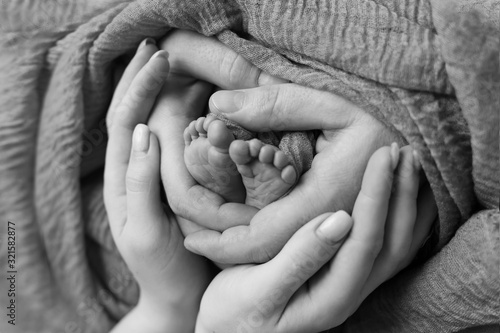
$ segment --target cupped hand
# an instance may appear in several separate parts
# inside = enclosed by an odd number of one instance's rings
[[[282,83],[286,81],[268,75],[252,65],[242,57],[215,39],[203,36],[194,32],[178,30],[166,36],[160,43],[161,48],[168,51],[170,55],[171,72],[159,97],[148,124],[153,132],[158,136],[162,153],[161,168],[162,179],[170,207],[179,218],[179,223],[185,235],[204,228],[222,230],[235,225],[247,224],[256,212],[256,208],[241,204],[227,203],[223,198],[198,184],[189,173],[184,162],[184,147],[183,132],[190,122],[206,113],[209,97],[213,90],[212,84],[227,89],[249,88],[267,84]]]
[[[273,259],[261,265],[240,265],[226,269],[217,275],[204,294],[197,322],[197,333],[213,332],[319,332],[339,325],[353,313],[364,299],[379,285],[405,267],[418,250],[425,238],[435,213],[421,210],[432,197],[430,190],[426,189],[417,202],[419,190],[419,162],[409,146],[401,149],[400,159],[397,146],[380,148],[371,158],[364,174],[361,190],[355,202],[352,218],[343,211],[323,214],[302,226]],[[399,165],[394,173],[399,158]]]
[[[344,99],[333,94],[304,87],[294,84],[282,84],[250,89],[217,92],[210,98],[210,107],[213,112],[219,113],[253,131],[277,131],[322,130],[316,145],[316,154],[313,160],[311,169],[304,174],[289,195],[265,207],[254,216],[249,225],[231,227],[221,232],[214,230],[204,230],[188,235],[185,243],[188,249],[208,257],[213,260],[226,263],[247,263],[264,262],[274,257],[294,232],[311,219],[325,212],[341,210],[351,212],[358,192],[360,188],[362,176],[369,158],[378,148],[398,140],[397,136],[361,109]]]
[[[176,217],[168,208],[163,206],[160,199],[160,164],[159,145],[157,139],[149,130],[145,123],[168,74],[168,54],[164,51],[159,51],[153,43],[143,43],[127,68],[117,88],[107,117],[109,140],[107,148],[105,168],[104,199],[113,238],[119,251],[140,286],[140,297],[138,305],[125,320],[123,324],[116,327],[115,332],[134,331],[130,327],[153,332],[157,331],[162,327],[179,332],[189,332],[193,330],[201,296],[211,278],[208,264],[206,260],[186,250],[183,245],[183,237],[177,225]],[[150,327],[152,322],[156,327]]]
[[[324,212],[342,209],[350,213],[360,186],[363,172],[370,155],[380,147],[399,140],[396,134],[347,100],[329,93],[291,84],[262,72],[239,55],[215,39],[186,31],[176,31],[161,41],[161,47],[169,51],[172,73],[166,83],[166,91],[161,94],[149,122],[151,128],[159,139],[162,152],[161,170],[162,178],[170,206],[177,215],[189,249],[218,262],[227,263],[263,262],[273,257],[282,247],[295,231],[308,221]],[[184,151],[183,130],[193,120],[201,116],[206,110],[206,103],[212,88],[207,81],[226,89],[241,89],[235,92],[221,91],[215,93],[210,102],[212,111],[221,113],[245,127],[258,131],[269,130],[297,130],[318,129],[323,131],[317,142],[317,152],[310,170],[303,176],[298,185],[288,196],[266,207],[258,212],[255,208],[239,204],[226,203],[223,198],[197,184],[182,161]]]

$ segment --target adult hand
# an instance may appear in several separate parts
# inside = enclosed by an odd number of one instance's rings
[[[140,286],[140,299],[136,308],[115,328],[114,332],[130,332],[139,330],[145,332],[157,332],[165,329],[177,332],[192,332],[202,294],[211,278],[206,260],[186,250],[183,245],[183,237],[177,225],[175,216],[170,210],[163,207],[160,198],[160,160],[158,143],[156,138],[143,123],[147,120],[156,98],[167,76],[169,67],[165,51],[159,51],[154,44],[143,43],[127,68],[117,88],[107,118],[109,137],[106,156],[105,170],[104,199],[113,238],[122,256]]]
[[[321,214],[330,211],[344,210],[350,213],[361,184],[362,175],[370,156],[380,147],[397,141],[397,137],[379,122],[358,107],[342,98],[327,92],[320,91],[293,84],[281,84],[244,90],[215,92],[210,99],[210,107],[213,112],[217,112],[253,131],[287,131],[317,129],[322,131],[317,141],[316,152],[311,169],[304,174],[289,195],[265,207],[256,214],[249,225],[233,227],[220,232],[213,230],[204,230],[188,235],[185,243],[188,249],[217,261],[226,263],[263,262],[273,258],[295,231],[308,221]]]
[[[281,248],[293,233],[309,220],[325,212],[343,209],[350,212],[359,189],[364,168],[371,154],[380,147],[397,140],[396,135],[355,105],[338,96],[292,84],[276,85],[285,81],[270,76],[257,69],[237,54],[216,40],[189,31],[175,31],[162,42],[161,47],[169,51],[172,73],[166,83],[166,92],[161,95],[149,123],[152,130],[158,136],[162,151],[162,155],[161,170],[163,182],[171,208],[177,215],[187,219],[179,219],[183,233],[188,236],[185,244],[191,250],[223,263],[263,262],[273,257]],[[241,89],[262,86],[253,90],[244,91],[244,106],[240,112],[224,113],[228,117],[253,130],[292,130],[323,129],[323,134],[317,142],[317,155],[314,159],[312,169],[304,175],[296,188],[286,197],[258,212],[255,208],[243,205],[227,203],[219,196],[197,184],[182,162],[184,149],[182,130],[193,120],[202,115],[205,110],[205,100],[200,97],[200,92],[208,88],[204,79],[226,89]],[[233,92],[221,91],[212,96],[211,105],[212,111],[221,112],[235,109],[230,105],[235,96]],[[180,112],[186,104],[191,106],[188,112]],[[205,92],[206,99],[210,93]]]
[[[241,204],[227,203],[223,198],[198,184],[189,173],[184,163],[184,147],[183,132],[190,122],[203,115],[207,108],[208,99],[213,90],[209,82],[226,89],[247,88],[276,83],[282,83],[286,81],[265,74],[236,53],[225,46],[214,38],[209,38],[193,32],[178,30],[168,35],[161,43],[161,47],[169,52],[171,68],[169,76],[148,124],[153,132],[158,136],[161,149],[161,174],[170,207],[180,217],[179,222],[184,235],[203,228],[222,230],[235,225],[248,224],[252,216],[257,212],[256,208]]]
[[[361,190],[356,200],[352,217],[343,211],[321,215],[301,227],[273,259],[261,265],[241,265],[226,269],[216,276],[204,294],[197,322],[196,333],[212,332],[319,332],[339,325],[353,313],[364,299],[380,284],[395,274],[411,260],[424,240],[435,213],[418,209],[422,202],[417,205],[417,194],[419,190],[419,164],[409,146],[403,148],[393,185],[393,171],[398,159],[398,148],[393,145],[392,149],[387,147],[381,148],[371,157],[365,172]],[[433,200],[428,188],[420,200]]]

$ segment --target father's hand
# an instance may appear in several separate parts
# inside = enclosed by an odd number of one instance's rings
[[[342,209],[350,212],[359,189],[363,172],[369,158],[376,149],[397,140],[396,135],[351,103],[335,95],[291,84],[276,85],[287,81],[272,77],[261,71],[219,41],[189,31],[176,31],[161,42],[161,47],[170,53],[171,75],[166,83],[169,93],[161,96],[149,123],[152,130],[158,136],[162,150],[161,173],[170,206],[177,215],[186,219],[179,219],[189,249],[217,261],[226,263],[263,262],[273,257],[282,247],[295,231],[308,221],[322,213]],[[205,101],[200,100],[195,90],[204,90],[204,80],[226,89],[242,89],[262,87],[246,91],[242,99],[234,99],[235,93],[223,91],[217,92],[211,102],[213,111],[236,111],[225,115],[245,126],[258,131],[323,129],[323,134],[317,142],[317,155],[313,162],[312,169],[303,176],[299,184],[290,195],[258,212],[247,227],[256,209],[248,209],[242,215],[241,210],[210,191],[196,184],[182,162],[184,146],[182,132],[190,121],[202,115]],[[162,116],[163,110],[181,107],[186,104],[199,103],[198,107],[174,121],[169,117]],[[235,100],[244,103],[238,112],[231,102]],[[181,83],[194,94],[176,89]],[[169,154],[164,154],[164,148],[168,146]]]
[[[308,221],[321,214],[330,211],[344,210],[351,212],[360,187],[363,173],[370,156],[380,147],[398,140],[397,136],[389,131],[386,127],[359,108],[344,99],[329,93],[307,88],[293,84],[282,84],[251,89],[235,91],[220,91],[211,96],[210,105],[212,111],[222,113],[228,118],[253,131],[274,131],[319,129],[323,131],[318,139],[316,148],[317,154],[314,159],[310,170],[303,175],[295,189],[287,196],[267,206],[256,214],[249,225],[230,228],[221,233],[213,230],[205,230],[194,233],[187,237],[185,243],[188,249],[220,262],[230,263],[253,262],[264,262],[274,257],[293,234]]]

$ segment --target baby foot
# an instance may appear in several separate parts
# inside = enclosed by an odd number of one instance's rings
[[[285,154],[276,147],[263,144],[259,139],[255,139],[248,141],[236,140],[230,145],[229,153],[232,159],[236,164],[238,170],[242,177],[246,190],[246,199],[245,203],[260,209],[284,195],[294,184],[297,176],[294,168]]]
[[[229,145],[234,141],[234,137],[223,122],[212,117],[201,117],[196,120],[191,122],[184,132],[185,147],[184,158],[187,169],[195,180],[201,185],[222,196],[226,201],[231,202],[243,203],[245,199],[245,189],[240,175],[229,155]]]

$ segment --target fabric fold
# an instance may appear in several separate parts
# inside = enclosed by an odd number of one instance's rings
[[[132,53],[144,37],[160,38],[174,28],[193,30],[218,39],[264,71],[305,86],[335,93],[358,105],[399,136],[401,143],[410,143],[417,151],[439,207],[439,216],[434,253],[445,247],[457,230],[478,208],[477,203],[489,208],[498,208],[499,171],[498,126],[499,99],[498,38],[492,19],[476,13],[458,14],[452,6],[441,7],[431,1],[362,0],[352,1],[194,0],[108,1],[104,2],[56,1],[53,10],[36,10],[46,5],[32,0],[23,0],[22,4],[2,7],[0,14],[0,152],[0,215],[3,221],[12,220],[18,222],[20,307],[18,332],[48,332],[59,331],[100,332],[108,330],[137,300],[137,286],[120,257],[110,237],[101,196],[103,159],[106,142],[105,116],[113,91],[114,68],[120,57]],[[407,290],[413,290],[413,280],[429,276],[416,270],[409,281],[397,280]],[[437,253],[436,259],[454,257],[453,252]],[[407,324],[401,316],[394,319],[402,328]],[[399,300],[398,296],[385,292],[389,300]],[[6,251],[0,251],[0,262],[4,262]],[[1,321],[0,330],[12,329]],[[458,240],[449,247],[457,249]],[[0,302],[6,305],[3,293]]]

